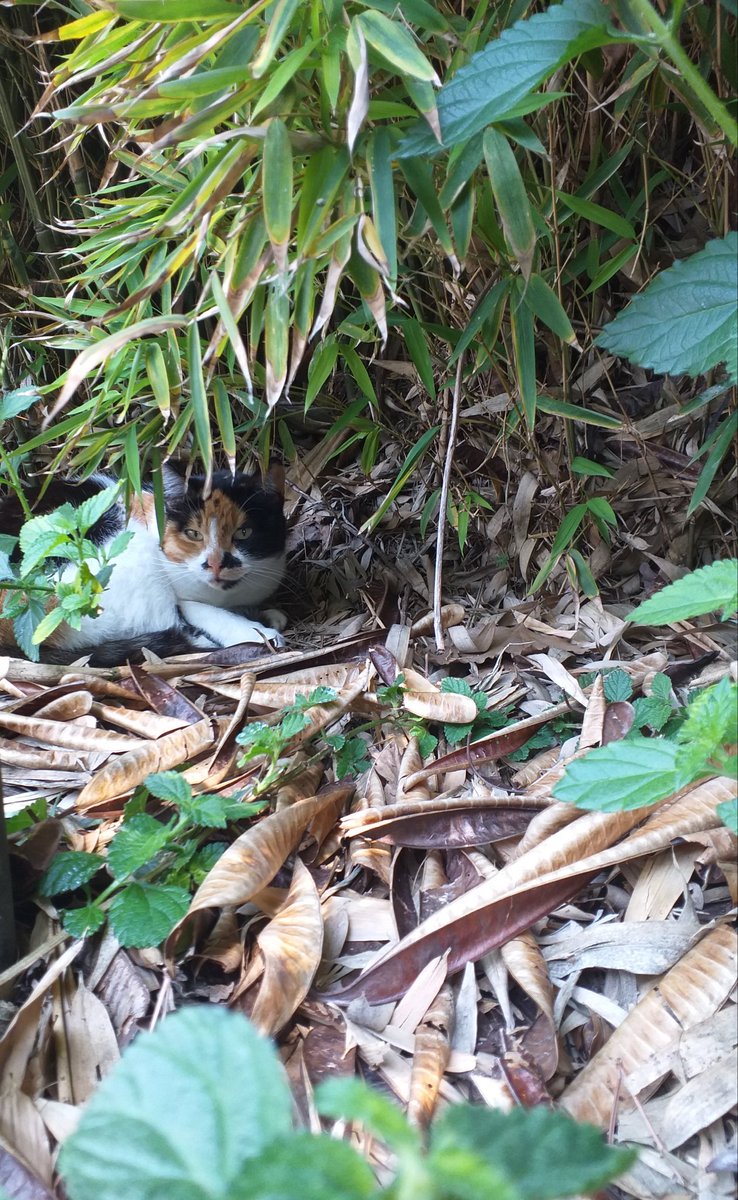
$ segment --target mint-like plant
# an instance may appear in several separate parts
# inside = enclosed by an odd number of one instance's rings
[[[328,1136],[294,1130],[292,1099],[284,1071],[275,1051],[242,1016],[214,1006],[186,1008],[166,1018],[152,1034],[140,1034],[86,1106],[78,1128],[63,1145],[58,1165],[70,1200],[120,1200],[124,1196],[172,1200],[354,1200],[412,1200],[549,1200],[594,1192],[632,1164],[634,1151],[607,1146],[599,1131],[544,1108],[504,1113],[466,1104],[453,1106],[434,1124],[428,1144],[391,1102],[356,1079],[336,1079],[318,1088],[317,1107],[325,1117],[359,1122],[394,1154],[394,1181],[380,1189],[367,1163],[351,1145]]]
[[[50,513],[30,518],[22,527],[18,541],[23,556],[17,570],[10,566],[11,577],[0,581],[6,594],[1,616],[12,620],[15,638],[23,653],[34,661],[38,661],[40,644],[63,622],[78,630],[83,617],[97,615],[100,599],[112,572],[115,558],[123,551],[133,535],[127,531],[120,533],[108,547],[96,545],[87,536],[91,528],[118,499],[121,485],[116,484],[102,490],[76,506],[66,503]],[[4,535],[0,547],[8,556],[15,547],[16,539]],[[47,610],[48,603],[55,599],[56,603]]]
[[[695,695],[687,706],[675,714],[671,702],[671,686],[667,676],[659,674],[653,679],[651,695],[635,701],[633,729],[624,739],[590,751],[584,757],[569,764],[563,777],[553,788],[554,796],[584,809],[609,812],[642,807],[667,798],[686,786],[716,774],[736,779],[736,748],[738,721],[738,687],[727,678]],[[697,570],[668,586],[635,609],[630,619],[641,623],[658,624],[670,623],[720,609],[726,618],[738,609],[736,590],[738,562],[728,559]],[[607,701],[629,701],[632,690],[625,672],[617,670],[605,677],[604,688]],[[718,815],[730,828],[736,822],[734,802],[718,805]],[[647,737],[640,731],[646,727],[657,732],[666,726],[667,736]]]
[[[160,944],[188,909],[191,889],[199,885],[227,845],[205,841],[208,831],[225,828],[229,822],[247,819],[261,810],[262,802],[241,803],[216,795],[193,796],[189,783],[177,772],[169,771],[147,777],[144,788],[151,795],[171,805],[176,813],[165,822],[143,811],[145,792],[141,790],[126,807],[123,823],[103,854],[64,850],[55,856],[38,885],[42,896],[59,897],[83,889],[87,898],[81,906],[60,907],[63,927],[76,938],[90,935],[104,925],[106,917],[121,945],[142,947]],[[93,889],[97,876],[110,881]]]

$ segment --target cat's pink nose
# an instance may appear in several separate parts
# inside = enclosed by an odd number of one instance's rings
[[[208,556],[206,562],[216,580],[220,578],[220,574],[223,564],[222,556],[218,554],[213,554]]]

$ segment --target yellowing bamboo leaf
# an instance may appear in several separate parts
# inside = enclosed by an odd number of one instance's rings
[[[289,343],[289,296],[277,288],[272,288],[268,298],[265,319],[266,391],[267,408],[272,409],[282,394],[287,374]]]
[[[369,103],[369,89],[368,58],[365,38],[357,17],[353,18],[349,27],[346,44],[347,51],[354,75],[354,86],[347,119],[347,142],[350,153],[352,151],[367,114]]]
[[[355,19],[359,22],[366,39],[379,54],[402,74],[421,80],[432,82],[440,86],[440,79],[404,26],[375,10],[366,10]]]
[[[483,139],[483,150],[490,182],[508,247],[520,265],[524,278],[528,278],[531,272],[536,236],[531,207],[519,167],[508,139],[496,129],[490,127],[485,131]]]
[[[56,402],[51,411],[44,421],[44,428],[48,427],[69,402],[85,378],[131,341],[151,335],[157,335],[170,329],[180,328],[187,324],[186,318],[170,316],[144,318],[114,333],[108,335],[82,351],[73,362]]]
[[[264,972],[250,1019],[264,1036],[274,1036],[289,1019],[306,995],[320,963],[323,944],[323,926],[320,900],[313,877],[299,858],[295,862],[292,881],[284,906],[257,938],[264,960]]]

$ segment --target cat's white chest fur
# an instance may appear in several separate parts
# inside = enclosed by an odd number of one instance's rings
[[[108,585],[101,598],[101,611],[96,618],[84,617],[80,631],[68,629],[63,643],[71,649],[88,647],[91,641],[99,645],[108,640],[141,637],[144,645],[146,634],[165,631],[180,625],[183,617],[196,631],[192,638],[193,644],[203,649],[249,642],[261,643],[267,640],[281,645],[283,640],[278,632],[237,613],[225,610],[256,603],[274,590],[276,574],[259,572],[250,588],[248,577],[227,591],[211,587],[199,579],[194,567],[172,563],[163,554],[156,534],[139,522],[131,519],[127,528],[134,536],[116,561]]]

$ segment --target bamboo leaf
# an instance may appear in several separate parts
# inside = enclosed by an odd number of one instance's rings
[[[197,322],[193,320],[187,332],[187,357],[190,392],[193,414],[195,440],[201,456],[209,482],[212,471],[212,443],[209,411],[203,374],[199,333]]]
[[[287,264],[287,250],[291,227],[293,170],[292,153],[287,127],[280,119],[273,119],[269,125],[265,139],[263,165],[263,194],[262,198],[264,219],[278,270],[283,274]]]
[[[536,239],[533,217],[524,182],[512,149],[507,139],[495,129],[487,129],[483,139],[483,151],[492,190],[501,220],[506,242],[512,254],[517,260],[526,279],[530,276]]]
[[[384,59],[404,75],[408,75],[414,78],[435,83],[440,87],[440,80],[435,71],[420,50],[405,27],[374,10],[366,10],[357,17],[367,41]]]

